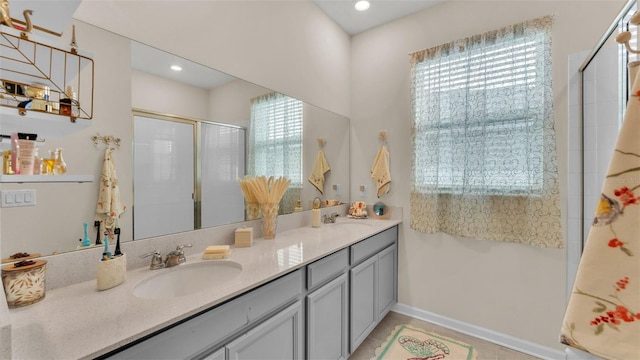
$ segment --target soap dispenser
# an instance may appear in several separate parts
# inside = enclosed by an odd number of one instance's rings
[[[312,217],[312,227],[320,227],[321,221],[321,215],[320,206],[321,202],[320,198],[316,197],[313,202]]]

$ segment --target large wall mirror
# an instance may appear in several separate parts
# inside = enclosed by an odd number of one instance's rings
[[[121,187],[128,210],[121,216],[123,242],[244,221],[244,202],[236,179],[247,173],[250,156],[252,105],[263,99],[287,96],[153,48],[84,22],[75,22],[78,35],[90,50],[94,51],[97,75],[94,87],[96,95],[95,115],[89,126],[65,137],[48,139],[43,148],[61,147],[65,149],[65,159],[72,174],[90,174],[99,179],[104,151],[100,146],[96,148],[90,138],[97,133],[114,135],[122,138],[122,146],[114,152]],[[92,183],[1,183],[0,190],[33,189],[37,191],[37,206],[0,209],[2,249],[2,259],[20,251],[47,255],[78,250],[84,222],[89,222],[89,236],[93,242],[97,234],[92,224],[95,213],[98,184],[97,180]],[[302,122],[299,178],[300,187],[296,195],[305,210],[309,210],[311,200],[317,196],[349,202],[349,119],[309,104],[300,102]],[[194,170],[188,170],[192,178],[187,178],[185,170],[178,171],[180,177],[193,185],[184,192],[189,196],[185,210],[178,210],[193,217],[185,228],[176,228],[170,216],[165,219],[152,215],[151,232],[138,231],[139,219],[134,213],[146,205],[133,198],[144,193],[144,187],[134,186],[140,172],[162,178],[175,173],[167,155],[155,165],[146,168],[133,165],[133,158],[145,145],[137,142],[141,137],[134,138],[134,120],[137,116],[149,121],[154,132],[144,130],[148,143],[165,150],[174,145],[167,138],[167,132],[159,133],[158,124],[187,124],[193,145],[188,146]],[[323,150],[331,169],[325,176],[324,195],[308,182],[318,154],[318,137],[327,141]],[[205,167],[198,165],[217,156],[219,161],[229,161],[234,154],[238,163]],[[164,68],[172,61],[178,61],[183,68],[181,73],[167,74]],[[155,208],[177,210],[177,206],[165,203]],[[165,191],[154,189],[150,197],[162,196]],[[269,176],[268,170],[277,163],[271,162],[262,171]],[[25,218],[33,222],[34,226],[25,226]],[[130,51],[133,56],[120,56]],[[193,80],[183,80],[189,74]]]
[[[134,239],[138,239],[247,220],[244,199],[237,180],[245,175],[286,176],[292,183],[280,206],[281,214],[293,213],[297,200],[306,211],[315,197],[348,201],[349,165],[349,122],[346,118],[268,89],[214,70],[132,40],[132,105],[134,109],[134,148]],[[325,174],[323,194],[308,181],[320,149],[332,169]]]

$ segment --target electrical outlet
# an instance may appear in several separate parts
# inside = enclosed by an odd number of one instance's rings
[[[340,184],[334,184],[333,183],[332,188],[336,197],[337,198],[341,196],[341,191]]]
[[[33,189],[29,189],[27,190],[6,190],[0,191],[1,195],[1,205],[4,209],[4,207],[11,207],[36,206],[36,191]]]

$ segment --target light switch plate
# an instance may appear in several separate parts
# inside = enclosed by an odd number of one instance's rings
[[[6,190],[0,191],[1,197],[1,205],[3,208],[8,207],[36,206],[36,189],[26,189],[24,190]]]

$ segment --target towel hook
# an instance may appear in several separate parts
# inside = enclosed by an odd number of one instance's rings
[[[90,138],[94,142],[94,146],[97,147],[99,142],[101,142],[107,146],[107,147],[111,147],[112,142],[118,149],[120,147],[121,139],[115,137],[111,135],[105,135],[103,136],[98,133]]]
[[[323,149],[324,145],[325,147],[326,142],[327,141],[323,138],[317,138],[318,145],[320,149]]]
[[[640,54],[640,50],[636,49],[632,49],[629,43],[632,37],[632,33],[628,31],[624,31],[617,36],[616,40],[619,44],[623,44],[629,53]],[[637,12],[634,16],[632,16],[629,22],[634,25],[640,25],[640,13]]]
[[[382,142],[386,144],[387,142],[387,131],[385,130],[380,130],[378,134],[379,138]]]

